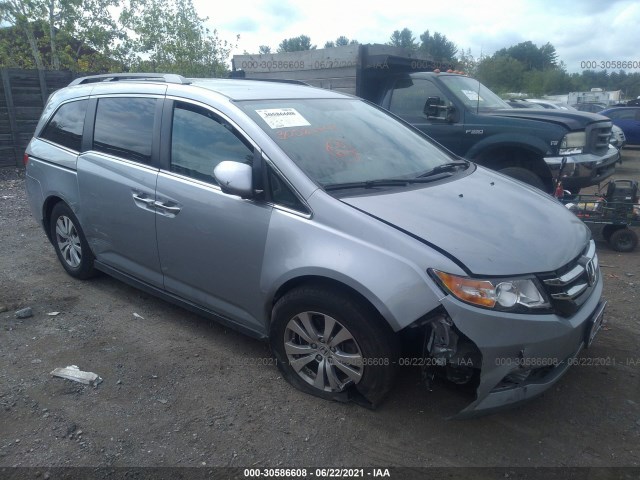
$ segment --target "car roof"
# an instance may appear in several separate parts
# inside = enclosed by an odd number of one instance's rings
[[[616,111],[631,110],[640,110],[640,107],[636,106],[619,106],[617,107],[613,107],[607,108],[603,110],[599,113]]]
[[[303,99],[315,98],[319,99],[338,98],[349,98],[349,96],[333,91],[300,84],[287,82],[233,79],[191,79],[191,85],[213,91],[227,97],[232,100],[284,99]]]
[[[525,101],[536,104],[552,106],[558,109],[567,110],[577,110],[576,108],[564,102],[558,100],[544,99],[531,98],[527,98]]]
[[[193,88],[194,87],[208,90],[233,100],[280,99],[305,99],[352,98],[352,96],[338,92],[314,87],[300,81],[283,79],[257,79],[249,80],[242,78],[229,79],[217,78],[194,78],[188,79],[176,74],[142,73],[125,74],[104,74],[77,78],[70,83],[68,87],[73,87],[77,95],[92,91],[94,87],[100,86],[101,90],[116,93],[136,93],[147,87],[152,91],[159,85],[171,86],[174,91]]]

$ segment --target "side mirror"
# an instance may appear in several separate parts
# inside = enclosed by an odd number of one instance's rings
[[[440,97],[428,97],[426,101],[425,105],[423,109],[424,114],[428,117],[439,117],[439,111],[441,101]]]
[[[221,161],[214,169],[214,176],[224,193],[240,196],[242,198],[250,198],[254,196],[252,181],[252,167],[246,164],[232,161]]]

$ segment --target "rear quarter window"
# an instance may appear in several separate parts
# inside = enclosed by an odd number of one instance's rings
[[[87,110],[88,100],[80,100],[67,103],[61,105],[43,130],[40,136],[41,138],[75,151],[80,152],[86,111]]]

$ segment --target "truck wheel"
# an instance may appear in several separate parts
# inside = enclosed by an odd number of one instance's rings
[[[362,302],[335,289],[312,286],[303,286],[290,291],[277,301],[273,309],[270,343],[277,360],[277,364],[285,379],[302,391],[324,398],[345,401],[360,396],[365,398],[367,405],[375,407],[390,389],[394,379],[398,347],[396,335],[387,325],[381,322],[378,314]]]
[[[540,177],[534,173],[530,171],[520,167],[509,167],[499,170],[500,173],[504,174],[546,192],[546,188],[544,183]]]
[[[609,245],[615,250],[621,252],[629,252],[633,251],[636,247],[638,243],[638,237],[636,233],[632,230],[628,228],[624,228],[615,231],[612,233],[608,240]]]

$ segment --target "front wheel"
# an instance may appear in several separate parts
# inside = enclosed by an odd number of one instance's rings
[[[547,190],[544,183],[540,177],[534,173],[529,170],[519,167],[508,167],[503,169],[499,170],[500,173],[504,174],[513,178],[521,181],[529,185],[539,189],[543,191]]]
[[[66,204],[59,202],[53,208],[50,220],[50,235],[57,255],[60,262],[69,275],[81,279],[86,279],[92,277],[95,273],[93,265],[94,258],[83,233],[78,220],[74,213]]]
[[[394,379],[398,347],[396,336],[375,311],[358,299],[335,290],[312,286],[294,289],[283,296],[274,306],[270,339],[272,348],[284,378],[300,390],[326,399],[347,400],[357,395],[364,397],[368,405],[375,407],[390,389]]]

